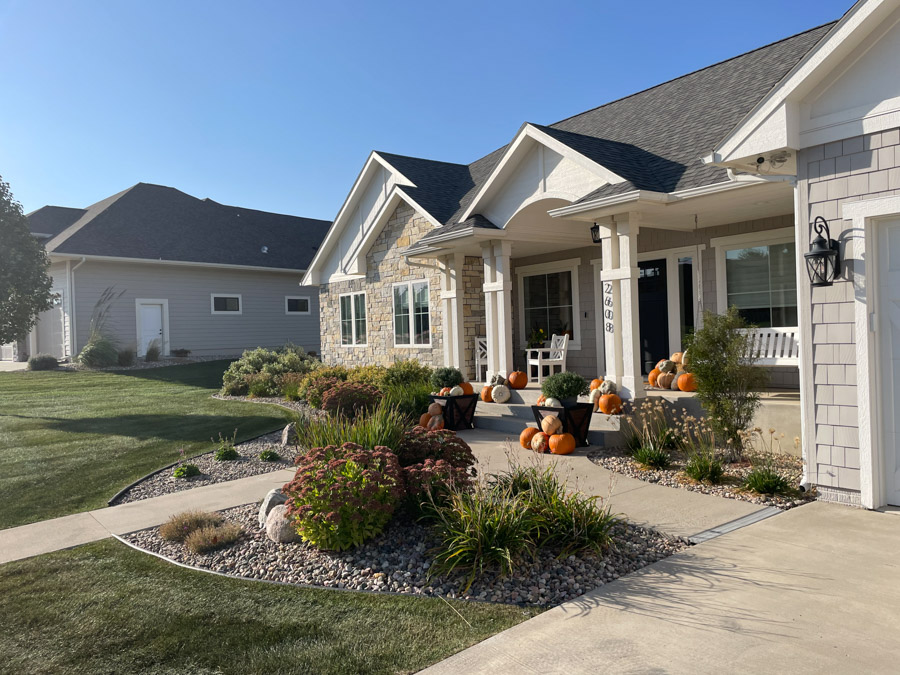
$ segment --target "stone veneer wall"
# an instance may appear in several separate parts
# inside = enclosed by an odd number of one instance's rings
[[[475,372],[475,338],[486,336],[485,299],[482,287],[484,282],[484,263],[482,257],[466,257],[462,274],[464,292],[463,296],[464,330],[465,337],[464,354],[465,374],[474,381],[478,381],[478,376]]]
[[[440,271],[435,268],[408,265],[401,251],[432,230],[432,225],[405,204],[400,204],[392,215],[366,256],[367,272],[365,278],[320,285],[321,341],[322,358],[325,363],[351,366],[377,364],[388,365],[398,360],[414,358],[429,366],[443,366],[443,339]],[[429,280],[431,347],[394,347],[392,284],[408,280]],[[341,294],[366,290],[367,346],[341,346],[339,304],[338,299]]]
[[[846,503],[859,504],[860,477],[857,394],[854,311],[855,238],[861,234],[852,230],[852,221],[841,221],[841,208],[844,203],[900,194],[900,130],[894,130],[859,136],[802,150],[798,159],[798,178],[800,189],[800,216],[808,224],[819,214],[829,221],[831,236],[842,243],[843,276],[830,287],[810,288],[813,354],[815,430],[807,432],[804,447],[812,480],[818,485],[821,498]],[[798,250],[809,250],[809,227],[805,242],[798,242]]]

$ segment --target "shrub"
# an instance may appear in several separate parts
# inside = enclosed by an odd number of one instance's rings
[[[725,442],[729,442],[733,455],[739,455],[741,450],[740,433],[748,428],[760,403],[759,391],[768,381],[767,370],[755,366],[755,358],[746,356],[752,339],[746,331],[748,325],[739,314],[736,308],[732,306],[725,315],[717,315],[708,311],[704,313],[703,326],[695,331],[689,345],[691,368],[697,379],[697,397],[708,413],[710,422],[717,433]]]
[[[178,349],[172,349],[171,352],[172,355],[178,358],[187,358],[191,353],[191,349],[180,348]]]
[[[790,491],[790,484],[787,479],[783,476],[771,465],[763,465],[752,469],[745,479],[744,484],[744,488],[761,494],[782,494]]]
[[[464,379],[459,369],[452,367],[442,367],[434,370],[431,375],[430,381],[432,386],[436,391],[446,387],[454,387],[462,383]]]
[[[89,368],[99,368],[110,367],[116,365],[118,360],[118,355],[116,347],[112,340],[99,334],[89,338],[76,360],[83,365]]]
[[[410,385],[418,385],[424,383],[429,383],[432,373],[432,369],[425,365],[414,359],[396,361],[387,368],[384,378],[384,385],[386,388],[403,387]]]
[[[173,473],[173,477],[177,479],[185,479],[202,474],[200,470],[195,464],[181,464],[174,469]]]
[[[468,491],[471,487],[475,472],[476,459],[469,445],[452,431],[446,430],[429,431],[420,426],[404,432],[403,436],[396,448],[396,454],[404,473],[408,496],[415,506],[420,506],[430,494],[432,502],[443,502],[452,489],[460,491]]]
[[[229,395],[244,395],[248,393],[249,381],[246,377],[263,373],[270,377],[274,387],[275,380],[286,373],[310,373],[320,365],[317,360],[304,352],[302,348],[289,344],[277,350],[259,348],[243,352],[241,358],[231,363],[223,376],[223,386],[222,393]],[[278,390],[273,388],[272,392],[265,396],[277,396]]]
[[[376,387],[367,384],[350,382],[340,382],[324,393],[322,400],[322,409],[333,415],[341,415],[351,418],[355,418],[358,414],[372,410],[382,398],[382,394]]]
[[[321,408],[323,400],[324,394],[345,380],[318,371],[307,376],[299,389],[298,394],[302,399],[306,400],[309,405],[315,408]]]
[[[652,445],[643,445],[634,452],[633,457],[639,464],[652,469],[665,469],[669,467],[670,463],[670,458],[667,452],[662,448]]]
[[[722,481],[724,474],[722,462],[717,458],[713,452],[707,452],[699,451],[693,453],[689,456],[684,468],[684,473],[695,481],[716,484]]]
[[[356,444],[367,450],[373,450],[377,447],[397,448],[403,434],[409,424],[408,420],[395,408],[382,401],[374,410],[351,419],[341,416],[321,416],[310,418],[303,416],[294,416],[299,440],[302,446],[308,448],[332,446],[339,446],[348,443]]]
[[[273,449],[264,449],[259,455],[259,459],[266,462],[276,462],[281,460],[281,457],[278,452]]]
[[[279,392],[279,387],[275,376],[269,373],[263,372],[251,374],[245,376],[245,393],[252,398],[264,398],[276,396]]]
[[[647,397],[636,406],[630,408],[629,413],[623,416],[625,422],[622,426],[626,448],[632,456],[641,446],[650,446],[664,450],[675,449],[680,445],[680,434],[674,425],[674,416],[670,403],[659,397]]]
[[[308,375],[300,373],[287,373],[279,377],[277,382],[282,396],[287,400],[292,401],[296,401],[301,399],[299,392],[302,384]]]
[[[213,526],[199,528],[190,533],[184,541],[185,546],[193,553],[199,554],[218,549],[231,544],[238,539],[243,532],[243,528],[236,523],[229,522]]]
[[[217,461],[230,461],[238,459],[240,455],[235,448],[235,443],[237,430],[236,428],[231,438],[224,438],[220,431],[219,435],[217,449],[213,458]]]
[[[447,430],[427,430],[422,427],[416,427],[404,431],[400,440],[395,446],[395,453],[401,466],[406,467],[423,462],[427,459],[445,460],[455,467],[467,468],[475,465],[476,460],[469,445],[453,431]]]
[[[130,347],[119,350],[117,357],[118,366],[127,367],[133,366],[136,361],[136,351],[134,347]]]
[[[359,445],[346,443],[339,447],[315,448],[297,458],[298,467],[294,480],[283,488],[287,498],[287,516],[293,519],[298,533],[306,541],[325,550],[344,550],[358,545],[380,533],[391,517],[403,493],[399,464],[395,455],[386,448],[379,447],[367,452]]]
[[[33,371],[37,371],[54,370],[58,368],[58,361],[55,356],[46,354],[38,354],[29,358],[27,364],[27,369]]]
[[[174,515],[167,520],[159,529],[160,536],[167,541],[182,542],[195,530],[217,526],[223,522],[223,517],[217,513],[195,510],[191,510]]]
[[[582,395],[586,395],[589,391],[589,383],[585,378],[572,371],[559,372],[545,379],[542,385],[542,393],[549,398],[555,398],[560,400],[574,398]]]
[[[155,362],[159,361],[161,352],[160,348],[160,344],[158,340],[154,339],[148,345],[143,359],[147,362]]]
[[[384,399],[388,404],[397,409],[408,419],[411,425],[417,423],[422,414],[426,411],[431,401],[431,384],[427,381],[411,382],[405,385],[387,385],[384,391]]]
[[[384,380],[387,370],[384,366],[374,365],[368,365],[366,366],[361,366],[350,369],[348,374],[347,381],[352,382],[366,384],[381,389],[384,384]]]

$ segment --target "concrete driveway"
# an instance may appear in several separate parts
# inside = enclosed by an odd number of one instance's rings
[[[900,673],[900,515],[859,510],[816,502],[705,542],[558,607],[468,649],[425,671],[429,673],[723,673]]]
[[[0,372],[10,372],[23,371],[27,369],[27,362],[0,361]]]

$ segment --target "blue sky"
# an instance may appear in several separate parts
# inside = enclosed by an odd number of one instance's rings
[[[173,2],[0,0],[0,68],[4,98],[0,110],[0,172],[28,212],[45,204],[83,207],[141,181],[169,185],[194,195],[241,206],[332,220],[370,150],[376,149],[466,164],[506,143],[524,121],[548,124],[617,98],[840,17],[852,0],[758,0],[752,3],[706,2],[527,2],[245,2],[184,0]]]

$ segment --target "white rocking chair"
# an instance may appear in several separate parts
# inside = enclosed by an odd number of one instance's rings
[[[549,349],[541,348],[526,350],[529,382],[532,381],[532,367],[537,365],[537,381],[540,385],[544,380],[543,370],[544,366],[548,366],[548,376],[554,374],[554,366],[560,366],[560,372],[566,372],[566,358],[569,339],[568,335],[554,335],[551,338]]]
[[[488,359],[487,346],[487,337],[475,337],[475,382],[484,382],[487,378]],[[482,367],[485,371],[485,375],[482,378]]]

